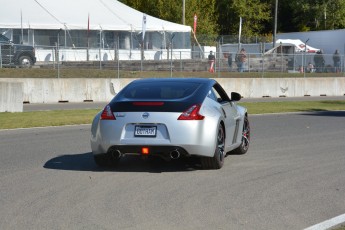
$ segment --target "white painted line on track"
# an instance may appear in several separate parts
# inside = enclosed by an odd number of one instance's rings
[[[345,222],[345,214],[343,214],[338,216],[325,221],[315,225],[309,227],[304,229],[305,230],[325,230]]]

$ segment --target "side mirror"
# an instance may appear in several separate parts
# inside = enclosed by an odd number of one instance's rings
[[[240,94],[235,92],[231,92],[231,101],[239,101],[241,99],[241,95]]]

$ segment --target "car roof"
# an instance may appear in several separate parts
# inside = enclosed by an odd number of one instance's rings
[[[133,105],[133,101],[155,101],[164,102],[164,106],[146,106],[145,109],[152,111],[183,111],[196,104],[201,104],[207,96],[210,89],[216,82],[215,80],[204,78],[151,78],[147,79],[141,79],[132,81],[117,94],[110,103],[112,111],[138,111],[144,108]]]
[[[188,82],[201,83],[205,84],[205,83],[209,84],[213,83],[213,85],[216,81],[212,79],[206,78],[146,78],[142,79],[138,79],[132,82],[146,82],[144,83],[151,82]]]

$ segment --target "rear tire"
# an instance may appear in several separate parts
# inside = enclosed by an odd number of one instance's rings
[[[250,142],[250,128],[249,121],[247,116],[245,116],[244,121],[242,135],[241,145],[230,153],[237,155],[242,155],[246,153],[248,151]]]
[[[222,125],[219,125],[217,137],[217,143],[215,151],[213,157],[205,157],[201,158],[201,164],[203,169],[221,169],[224,163],[224,159],[225,155],[224,156],[225,140],[225,136],[224,129]]]

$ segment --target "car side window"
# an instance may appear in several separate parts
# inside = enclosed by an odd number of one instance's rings
[[[215,101],[217,101],[217,99],[212,89],[210,90],[209,91],[207,96],[211,99]]]
[[[221,97],[218,93],[213,87],[209,92],[208,95],[208,97],[212,99],[217,102],[221,102],[222,101]]]
[[[217,101],[220,103],[224,103],[232,101],[230,99],[223,88],[218,84],[215,84],[212,88],[212,89],[214,92],[217,98]]]

